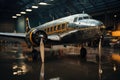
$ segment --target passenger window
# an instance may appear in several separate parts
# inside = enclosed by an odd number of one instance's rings
[[[60,25],[58,25],[58,30],[60,30]]]
[[[74,20],[75,23],[77,21],[77,17],[75,17]]]
[[[47,32],[49,32],[49,28],[47,28]]]
[[[52,26],[50,29],[51,33],[52,31]]]
[[[62,29],[66,28],[65,27],[65,24],[62,24]]]
[[[54,32],[56,30],[56,26],[54,26]]]
[[[43,30],[46,32],[46,29]]]

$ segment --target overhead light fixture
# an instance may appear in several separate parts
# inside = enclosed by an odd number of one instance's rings
[[[24,11],[20,12],[22,14],[26,14],[26,12],[22,12]]]
[[[21,16],[21,14],[16,14],[16,16]]]
[[[17,18],[17,16],[12,16],[12,18]]]
[[[117,15],[114,15],[114,17],[117,17]]]
[[[40,2],[39,5],[48,5],[48,4],[44,2]]]
[[[31,12],[33,10],[31,9],[26,9],[27,12]]]
[[[39,7],[37,6],[32,6],[32,8],[37,9]]]

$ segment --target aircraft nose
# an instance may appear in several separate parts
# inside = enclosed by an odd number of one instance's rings
[[[97,26],[99,26],[101,31],[105,30],[106,27],[105,26],[103,23],[104,22],[98,21],[96,19],[95,24]]]
[[[104,24],[100,21],[92,19],[88,19],[86,20],[82,20],[81,23],[82,25],[91,26],[100,26]]]
[[[96,20],[91,20],[89,21],[92,25],[97,26],[102,26],[104,24],[100,21]]]
[[[104,25],[103,22],[99,21],[97,21],[97,25],[99,26],[103,26]]]

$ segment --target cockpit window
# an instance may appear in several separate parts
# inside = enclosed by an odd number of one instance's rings
[[[78,17],[75,17],[74,20],[74,22],[76,22]]]
[[[78,20],[87,19],[91,19],[91,16],[83,16],[81,17],[76,17],[74,18],[74,22],[77,22]]]
[[[89,19],[89,17],[88,16],[84,16],[83,19]]]
[[[82,17],[79,17],[79,20],[82,20]]]
[[[91,19],[91,16],[84,16],[83,19]]]

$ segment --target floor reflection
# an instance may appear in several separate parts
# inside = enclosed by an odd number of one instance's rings
[[[40,80],[45,80],[44,77],[44,63],[41,64],[40,76]]]
[[[31,61],[29,62],[33,64],[28,65],[28,61],[27,64],[23,61],[25,60],[18,59],[20,60],[20,62],[16,64],[15,62],[13,65],[13,75],[24,75],[29,74],[32,70],[32,75],[34,72],[35,76],[32,78],[36,80],[35,77],[39,77],[39,80],[81,80],[79,79],[86,80],[90,80],[88,79],[97,80],[108,80],[109,76],[113,74],[113,73],[118,71],[119,70],[118,67],[120,65],[113,61],[111,63],[107,62],[107,63],[102,60],[102,56],[100,56],[99,59],[99,61],[86,61],[86,58],[85,61],[78,58],[75,58],[77,59],[67,57],[65,58],[52,60],[51,59],[42,64],[41,61],[39,61],[36,63],[35,61],[31,62]],[[35,69],[36,66],[40,66],[38,67]],[[34,65],[35,64],[37,65]],[[39,73],[36,73],[37,72]]]
[[[80,59],[78,56],[65,56],[61,58],[59,57],[54,56],[54,57],[50,55],[49,57],[46,57],[45,62],[43,65],[40,60],[41,60],[40,57],[36,60],[35,61],[31,59],[32,53],[26,52],[28,53],[23,53],[21,49],[18,46],[19,50],[14,50],[6,52],[0,52],[0,70],[2,74],[2,80],[120,80],[120,76],[119,78],[120,72],[120,65],[119,61],[114,60],[112,57],[113,53],[117,54],[118,57],[120,55],[114,52],[117,52],[111,49],[105,48],[102,49],[102,53],[101,58],[99,57],[97,57],[98,59],[97,58],[96,60],[96,56],[90,56],[88,60],[87,58],[85,61]],[[7,78],[9,77],[10,79]],[[116,57],[115,59],[117,59]],[[49,52],[48,53],[49,55]],[[90,60],[91,59],[93,60]]]
[[[14,63],[12,68],[13,70],[13,75],[21,75],[25,74],[30,70],[28,64],[27,66],[24,62],[20,62],[18,63]]]

